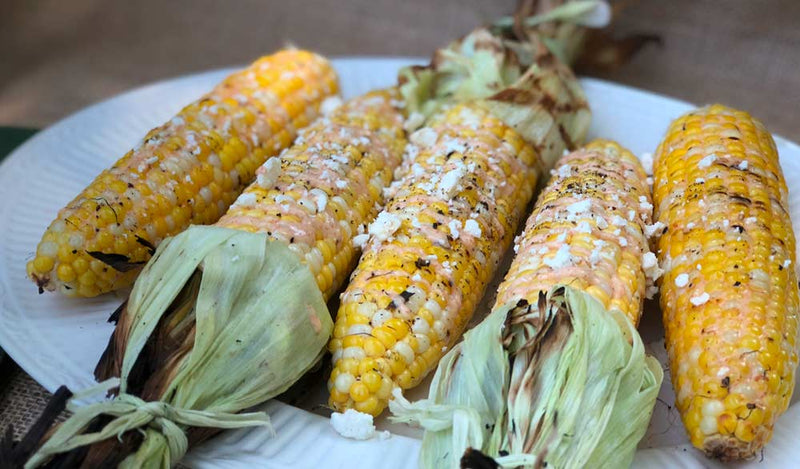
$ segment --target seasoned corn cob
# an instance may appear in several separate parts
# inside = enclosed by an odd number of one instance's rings
[[[337,90],[336,76],[330,64],[320,56],[302,50],[286,50],[260,59],[246,69],[231,75],[202,98],[186,107],[167,123],[150,131],[139,145],[101,174],[61,211],[45,232],[34,257],[27,265],[28,274],[41,290],[57,290],[71,296],[95,296],[130,284],[160,241],[183,230],[189,225],[214,223],[253,178],[256,167],[291,143],[298,129],[304,127],[316,116],[320,103]]]
[[[384,409],[395,385],[407,389],[418,384],[459,336],[471,315],[513,234],[536,185],[538,156],[516,131],[477,105],[459,105],[411,136],[419,148],[409,174],[400,182],[392,199],[369,228],[370,240],[342,298],[330,346],[334,366],[329,382],[330,404],[338,410],[349,408],[376,415]]]
[[[646,273],[650,283],[658,273],[654,255],[649,250],[645,227],[651,223],[652,206],[645,173],[637,157],[614,142],[603,140],[595,140],[583,148],[561,159],[548,186],[540,196],[521,236],[514,248],[517,254],[504,280],[499,287],[495,307],[522,300],[536,305],[540,291],[547,292],[557,285],[567,285],[590,294],[607,309],[617,309],[626,315],[634,325],[638,324],[646,291]]]
[[[406,143],[403,127],[403,115],[397,107],[399,96],[396,87],[375,91],[349,101],[302,132],[294,145],[280,156],[269,160],[257,170],[257,181],[246,189],[216,225],[222,227],[267,234],[269,238],[285,242],[310,268],[326,300],[342,286],[357,260],[353,240],[361,228],[375,217],[382,201],[383,190],[391,182],[393,173],[400,163]]]
[[[715,104],[689,113],[672,122],[654,157],[654,197],[657,219],[667,227],[658,244],[659,258],[665,273],[660,284],[660,299],[666,332],[666,341],[676,401],[691,442],[710,456],[726,460],[750,457],[769,440],[777,417],[787,408],[794,387],[798,336],[798,288],[795,270],[795,240],[788,212],[788,194],[774,141],[762,124],[746,113]]]

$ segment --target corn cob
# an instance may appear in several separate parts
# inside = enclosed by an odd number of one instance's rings
[[[788,196],[774,141],[763,125],[746,113],[716,104],[690,112],[672,123],[654,158],[654,196],[657,220],[667,226],[658,243],[659,258],[665,273],[660,284],[660,297],[676,402],[692,443],[712,457],[728,460],[750,457],[768,442],[777,417],[787,408],[794,387],[798,336],[798,288],[795,270],[795,240],[788,212]]]
[[[282,241],[308,265],[327,301],[340,287],[354,267],[356,251],[352,241],[361,228],[375,217],[382,201],[383,190],[391,182],[393,174],[400,162],[406,142],[403,130],[403,115],[395,105],[400,102],[397,88],[388,89],[369,93],[344,104],[330,115],[304,130],[293,146],[278,158],[271,159],[258,169],[256,182],[248,187],[216,225],[222,227],[266,234],[271,239]]]
[[[428,125],[413,134],[411,156],[404,161],[405,176],[392,189],[392,197],[369,229],[362,257],[343,296],[329,348],[333,356],[333,368],[328,384],[331,407],[340,411],[351,408],[377,416],[386,406],[394,388],[407,389],[417,385],[461,335],[510,241],[538,182],[560,153],[582,139],[588,125],[588,109],[573,74],[541,45],[533,46],[534,66],[511,85],[489,98],[464,103],[437,114],[439,102],[424,107],[434,115]],[[492,36],[478,32],[466,38],[465,43],[492,42]],[[460,49],[452,46],[449,55]]]
[[[189,225],[214,223],[253,178],[256,167],[291,143],[298,129],[304,127],[316,116],[320,103],[337,90],[336,76],[330,64],[319,56],[302,50],[287,50],[260,59],[246,69],[231,75],[202,98],[186,107],[167,123],[150,131],[140,144],[102,173],[58,214],[44,234],[34,257],[27,265],[28,276],[39,286],[40,292],[57,290],[71,296],[91,297],[128,285],[133,281],[160,241],[183,230]]]
[[[561,283],[586,292],[595,298],[607,309],[618,309],[634,324],[638,324],[646,291],[646,274],[642,260],[647,256],[648,279],[651,283],[656,271],[655,257],[649,250],[645,227],[651,223],[652,206],[645,173],[637,158],[614,142],[596,139],[584,148],[561,159],[548,186],[540,196],[521,236],[515,246],[516,257],[498,290],[495,307],[522,300],[536,305],[540,291],[546,292]]]
[[[371,239],[342,299],[331,344],[334,366],[330,379],[331,403],[337,409],[350,408],[376,415],[386,406],[395,382],[404,390],[417,385],[463,330],[512,236],[535,187],[537,154],[511,127],[476,106],[463,105],[454,108],[438,121],[412,135],[416,140],[429,139],[414,160],[413,173],[402,181],[390,203],[370,227]]]

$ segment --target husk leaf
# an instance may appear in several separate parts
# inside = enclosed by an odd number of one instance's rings
[[[193,226],[184,232],[163,242],[135,285],[128,308],[135,318],[123,360],[121,380],[110,380],[104,387],[119,385],[120,392],[115,399],[75,409],[76,413],[64,423],[31,459],[26,467],[35,467],[52,455],[138,429],[144,430],[145,439],[136,452],[123,461],[122,467],[170,467],[188,450],[185,427],[234,428],[270,424],[264,412],[238,413],[282,393],[319,360],[334,326],[324,300],[312,273],[285,244],[271,241],[265,235],[209,226]],[[203,272],[194,306],[196,325],[194,345],[172,377],[159,401],[147,402],[125,392],[128,373],[161,317],[198,268]],[[80,435],[88,424],[100,414],[116,417],[98,433]]]

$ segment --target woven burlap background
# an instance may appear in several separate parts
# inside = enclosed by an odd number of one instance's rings
[[[130,2],[95,0],[0,0],[0,125],[45,126],[89,104],[143,83],[207,69],[245,63],[257,56],[289,42],[331,55],[428,55],[432,49],[476,26],[513,10],[515,0],[406,0],[292,1],[238,0],[234,2],[207,0],[141,0]],[[601,75],[605,78],[699,103],[718,101],[749,110],[764,120],[773,131],[800,141],[800,27],[800,2],[795,0],[663,1],[631,1],[616,23],[619,33],[648,32],[662,37],[662,47],[647,47],[625,67]],[[43,407],[49,394],[21,371],[7,371],[0,378],[0,429],[12,423],[17,434],[28,427]]]

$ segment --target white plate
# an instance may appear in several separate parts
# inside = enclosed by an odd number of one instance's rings
[[[0,166],[0,243],[3,261],[0,267],[0,344],[19,365],[51,392],[63,383],[75,391],[93,384],[92,371],[113,328],[105,321],[122,299],[114,293],[93,299],[68,299],[54,294],[38,295],[35,287],[25,276],[25,262],[32,257],[40,236],[55,214],[104,168],[111,164],[151,128],[161,123],[223,78],[231,70],[221,70],[165,81],[132,91],[87,108],[39,133],[9,156]],[[192,450],[184,462],[194,467],[350,467],[355,462],[364,467],[415,467],[419,443],[417,430],[380,421],[379,426],[393,430],[391,439],[356,442],[338,437],[323,416],[273,401],[265,406],[272,418],[278,435],[272,438],[265,429],[230,431]],[[686,103],[594,79],[582,79],[594,115],[590,137],[600,136],[617,140],[637,154],[653,151],[670,121],[691,107]],[[716,464],[689,446],[676,411],[671,406],[674,398],[669,381],[665,381],[651,426],[635,458],[635,467],[702,467]],[[347,58],[335,60],[345,98],[393,82],[398,67],[417,61],[397,58]],[[796,395],[788,412],[780,419],[773,439],[765,451],[760,465],[758,459],[740,466],[792,467],[800,457],[800,447],[793,442],[793,435],[800,433],[800,408]],[[790,207],[793,220],[800,220],[800,146],[777,137],[781,161],[790,189]],[[665,359],[660,321],[652,306],[643,319],[642,330],[650,349],[663,363]],[[315,405],[322,402],[322,393],[316,392],[302,406],[321,413]]]

